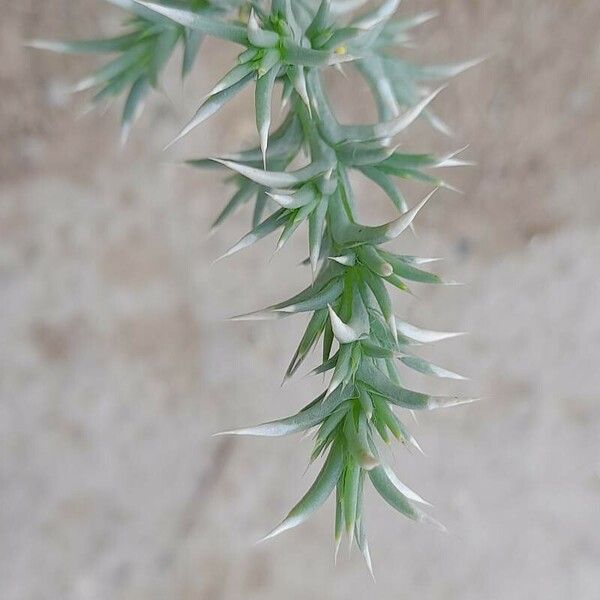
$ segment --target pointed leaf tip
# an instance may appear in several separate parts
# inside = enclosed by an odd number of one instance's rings
[[[420,211],[436,192],[440,188],[436,188],[431,192],[420,202],[415,206],[393,222],[389,223],[386,229],[386,238],[392,240],[399,236],[406,228],[410,226]]]

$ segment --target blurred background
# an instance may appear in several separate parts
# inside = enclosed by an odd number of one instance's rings
[[[86,97],[65,97],[60,90],[95,67],[94,58],[66,57],[23,48],[29,38],[67,39],[115,32],[122,14],[99,0],[0,1],[0,338],[0,597],[4,600],[115,600],[424,598],[430,600],[597,599],[600,595],[600,291],[598,272],[600,257],[600,4],[595,0],[406,0],[401,11],[437,9],[441,16],[420,29],[415,57],[423,61],[449,61],[489,55],[489,61],[459,77],[436,101],[436,109],[456,130],[451,140],[418,123],[403,140],[410,151],[453,150],[469,142],[465,155],[479,165],[447,176],[465,195],[441,192],[417,220],[418,238],[407,236],[396,246],[408,252],[444,256],[441,273],[468,286],[416,289],[418,298],[397,297],[398,312],[419,326],[470,331],[470,336],[441,343],[427,356],[472,378],[466,385],[444,384],[444,389],[484,397],[480,404],[424,415],[412,428],[428,457],[396,451],[400,477],[434,504],[433,514],[450,528],[447,536],[405,520],[370,494],[366,517],[378,584],[373,584],[356,550],[333,565],[333,506],[329,502],[309,523],[268,543],[253,543],[282,517],[309,485],[315,470],[304,476],[310,441],[210,438],[213,432],[289,414],[311,399],[321,382],[299,379],[280,389],[280,380],[304,324],[303,318],[273,323],[226,323],[227,316],[264,306],[303,286],[310,275],[296,266],[306,252],[302,234],[271,261],[272,241],[212,267],[211,262],[248,229],[250,214],[243,211],[209,239],[207,229],[223,205],[229,188],[212,174],[179,167],[177,160],[230,150],[256,141],[250,97],[243,96],[166,155],[162,150],[233,58],[236,48],[211,42],[183,90],[175,61],[164,80],[168,95],[155,94],[124,151],[118,147],[118,111],[83,116]],[[353,104],[345,115],[364,119],[374,113],[367,92],[333,73],[330,82],[335,98]],[[392,215],[385,202],[364,188],[364,221],[379,222]],[[412,203],[428,190],[406,188]],[[414,378],[412,385],[431,390],[431,382]]]

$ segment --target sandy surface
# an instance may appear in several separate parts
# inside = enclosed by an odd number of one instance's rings
[[[455,125],[456,140],[445,139],[418,125],[405,144],[414,150],[451,149],[466,143],[478,167],[450,176],[466,195],[441,194],[419,221],[419,240],[405,239],[400,248],[447,256],[442,273],[470,284],[459,288],[417,290],[420,300],[398,298],[398,311],[417,324],[470,331],[470,337],[445,342],[430,352],[437,362],[472,376],[471,383],[445,387],[487,398],[483,404],[425,416],[413,428],[428,457],[397,452],[397,472],[436,506],[433,513],[451,529],[448,536],[404,521],[373,496],[368,499],[368,523],[377,579],[375,588],[356,552],[332,567],[332,507],[328,504],[310,523],[267,544],[253,545],[286,511],[311,481],[303,473],[310,444],[298,441],[211,439],[213,431],[286,414],[305,403],[321,382],[298,379],[281,390],[278,384],[302,327],[302,319],[281,323],[228,324],[226,316],[261,306],[302,286],[309,274],[295,267],[305,250],[302,235],[269,263],[269,242],[214,268],[210,262],[247,228],[249,215],[241,214],[209,240],[205,231],[223,203],[226,188],[212,176],[167,165],[172,158],[234,148],[255,138],[251,108],[243,97],[167,157],[160,152],[234,54],[214,43],[182,94],[174,70],[166,77],[173,102],[156,95],[123,153],[118,149],[116,112],[74,119],[85,106],[85,98],[63,98],[57,91],[93,63],[27,51],[20,44],[29,37],[70,37],[112,30],[116,14],[95,0],[0,3],[0,307],[0,597],[4,600],[171,600],[261,598],[416,598],[453,600],[598,599],[600,592],[600,373],[600,325],[598,267],[600,243],[600,102],[600,4],[592,0],[406,2],[406,7],[439,8],[442,18],[422,28],[422,54],[429,59],[491,54],[487,64],[459,78],[437,103],[442,114]],[[381,220],[390,214],[382,201],[364,208],[365,220]],[[367,94],[358,95],[353,115],[363,113]],[[347,84],[335,78],[332,83],[342,98]],[[413,385],[434,390],[428,381],[414,378]],[[413,201],[425,190],[409,189]]]

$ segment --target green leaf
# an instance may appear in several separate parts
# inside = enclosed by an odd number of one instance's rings
[[[299,121],[293,114],[284,121],[280,127],[271,137],[267,152],[267,163],[277,160],[281,160],[287,163],[296,155],[302,142],[302,134]],[[260,146],[239,152],[228,154],[220,157],[223,159],[241,163],[250,164],[253,166],[260,166],[262,159],[262,152]],[[215,163],[215,166],[223,166]]]
[[[394,271],[392,265],[384,259],[376,249],[370,245],[365,245],[357,248],[357,254],[362,263],[369,268],[372,272],[380,277],[389,277]]]
[[[322,309],[315,312],[311,318],[303,336],[289,366],[286,373],[286,378],[291,377],[305,360],[311,350],[318,341],[324,331],[327,318],[327,310]]]
[[[185,78],[191,71],[205,36],[201,32],[185,29],[184,32],[184,53],[182,61],[182,78]]]
[[[397,488],[389,479],[383,467],[378,467],[373,469],[369,473],[369,477],[373,485],[382,498],[391,506],[407,517],[417,521],[422,521],[423,517],[422,513],[413,507],[405,495],[400,492]]]
[[[311,373],[316,375],[325,373],[335,368],[337,364],[339,356],[339,351],[326,361],[311,371]]]
[[[204,102],[190,121],[176,137],[167,147],[168,148],[184,137],[192,130],[214,114],[225,104],[245,87],[253,79],[254,75],[251,71],[243,77],[238,82],[223,90],[211,96]]]
[[[334,337],[330,321],[327,321],[324,332],[323,340],[322,353],[323,362],[327,361],[330,355],[333,343]]]
[[[437,80],[450,79],[455,77],[469,69],[481,64],[485,60],[485,56],[459,63],[454,63],[442,65],[418,66],[414,66],[412,70],[414,76],[420,80],[424,81],[431,80]]]
[[[343,405],[337,409],[325,419],[319,429],[314,446],[319,447],[327,441],[344,418],[349,409],[349,405]]]
[[[341,541],[344,521],[343,510],[343,489],[339,480],[336,490],[336,499],[335,522],[334,534],[335,548],[335,561],[337,561],[337,556]]]
[[[280,209],[257,226],[249,233],[243,237],[223,255],[217,260],[221,260],[230,256],[242,250],[247,248],[265,237],[276,230],[283,226],[287,217],[287,211],[284,209]]]
[[[340,444],[334,444],[323,467],[312,486],[281,523],[263,539],[266,540],[276,536],[285,531],[295,527],[301,524],[309,518],[328,498],[336,487],[342,473],[343,467],[343,454]]]
[[[419,203],[400,217],[386,224],[372,227],[363,225],[350,224],[340,231],[338,243],[361,245],[359,244],[379,244],[394,240],[409,227],[425,204],[428,202],[436,190],[434,190]]]
[[[276,172],[259,169],[229,160],[215,158],[213,160],[259,184],[272,188],[290,188],[304,183],[326,172],[328,165],[324,163],[313,163],[294,172]]]
[[[124,144],[127,140],[133,123],[139,116],[143,108],[143,102],[150,89],[149,81],[145,75],[141,75],[133,85],[126,100],[123,111],[121,126],[121,143]]]
[[[360,381],[371,388],[371,391],[389,400],[392,404],[413,410],[433,410],[443,408],[448,408],[465,404],[469,404],[478,401],[478,399],[468,398],[463,398],[459,396],[432,396],[406,389],[394,383],[374,365],[363,361],[356,375],[358,381]]]
[[[408,500],[420,503],[431,507],[431,504],[425,500],[418,494],[399,480],[397,476],[391,468],[387,465],[382,465],[383,468],[388,479],[400,493],[404,495]]]
[[[313,183],[307,183],[298,189],[292,190],[284,190],[269,192],[268,195],[281,206],[290,209],[295,209],[300,208],[309,204],[314,203],[317,198],[317,191]]]
[[[368,420],[370,420],[373,414],[374,408],[373,402],[371,397],[365,388],[357,386],[361,408],[365,415]]]
[[[362,554],[370,574],[373,579],[375,579],[374,575],[372,562],[369,548],[364,526],[364,516],[360,513],[357,517],[355,528],[355,535],[358,546]],[[362,497],[362,482],[360,488],[359,497]],[[364,475],[365,474],[361,474],[361,482]]]
[[[402,258],[387,252],[381,251],[382,256],[392,267],[395,274],[404,279],[421,283],[436,284],[442,284],[443,280],[437,275],[424,271],[406,263]]]
[[[236,65],[223,76],[205,97],[209,99],[217,94],[226,90],[239,82],[249,75],[255,73],[256,69],[254,65],[250,63],[241,63]]]
[[[381,310],[383,316],[395,341],[397,341],[395,318],[391,301],[391,299],[381,279],[368,270],[364,269],[362,273],[367,286],[373,294]]]
[[[26,46],[41,50],[51,51],[59,53],[92,54],[115,53],[127,50],[137,38],[137,34],[128,34],[116,37],[88,40],[63,41],[35,40],[26,43]]]
[[[273,91],[275,83],[279,70],[279,66],[273,66],[269,72],[258,79],[256,84],[255,93],[255,102],[256,122],[259,135],[263,161],[263,165],[266,171],[267,165],[267,151],[271,121],[271,104]]]
[[[394,352],[390,349],[384,348],[365,340],[362,342],[362,346],[364,354],[372,358],[391,358],[394,356]]]
[[[293,65],[307,67],[319,67],[337,62],[335,58],[336,55],[328,51],[310,49],[298,45],[290,41],[284,41],[282,47],[282,60],[287,63]]]
[[[241,206],[249,201],[251,197],[257,193],[258,186],[251,182],[244,180],[234,195],[230,200],[211,226],[211,231],[214,231],[218,227]]]
[[[421,25],[439,16],[439,12],[434,10],[435,11],[428,11],[416,14],[409,17],[402,18],[391,21],[386,24],[386,32],[392,34],[406,31]]]
[[[373,140],[385,140],[390,139],[402,132],[418,119],[429,104],[430,104],[445,87],[440,87],[431,93],[411,107],[402,114],[393,119],[369,126],[363,125],[345,127],[344,130],[348,139],[366,141]]]
[[[372,364],[364,360],[357,373],[357,379],[369,387],[374,392],[383,397],[388,399],[392,403],[405,408],[414,409],[427,409],[430,399],[429,395],[408,390],[394,384],[391,380]]]
[[[423,329],[402,321],[396,319],[396,324],[397,332],[409,339],[419,343],[431,343],[453,338],[464,335],[464,332],[447,332],[435,331]]]
[[[167,28],[157,36],[156,40],[153,45],[153,50],[152,55],[148,69],[148,76],[153,86],[157,86],[159,75],[172,54],[173,50],[179,39],[181,33],[179,28],[172,26]]]
[[[389,429],[392,434],[397,439],[407,443],[408,443],[410,438],[406,437],[404,429],[401,423],[389,405],[388,401],[382,398],[375,396],[373,399],[375,413],[379,421]]]
[[[350,344],[341,346],[338,355],[338,360],[327,391],[328,396],[338,389],[343,389],[342,384],[347,381],[351,373],[350,366],[352,351],[352,347]]]
[[[398,117],[399,113],[398,103],[393,85],[384,68],[381,60],[375,56],[371,56],[361,60],[355,61],[354,65],[358,70],[368,85],[375,99],[377,107],[378,114],[381,120],[387,121]]]
[[[252,7],[248,20],[247,33],[249,43],[256,47],[263,48],[274,48],[279,44],[280,38],[278,34],[272,31],[261,29],[254,10]]]
[[[384,173],[380,171],[377,167],[371,166],[364,166],[359,169],[363,174],[379,186],[387,195],[397,209],[404,213],[408,211],[408,206],[405,199],[389,177]]]
[[[358,426],[356,425],[352,411],[346,417],[344,424],[344,435],[350,452],[357,462],[360,467],[366,470],[374,469],[379,463],[378,459],[374,456],[369,446],[367,435],[367,426],[364,420],[364,414],[360,413]]]
[[[379,7],[367,13],[352,23],[354,27],[368,30],[372,29],[379,24],[389,19],[396,11],[400,3],[400,0],[384,0]]]
[[[280,251],[289,240],[293,234],[298,228],[302,222],[302,219],[300,215],[300,211],[295,211],[290,214],[288,219],[285,225],[279,240],[276,247],[276,251]]]
[[[438,366],[419,357],[413,356],[405,356],[400,359],[402,363],[403,363],[410,368],[420,373],[427,375],[431,375],[436,377],[460,380],[464,380],[467,379],[463,376]]]
[[[346,465],[344,477],[343,506],[343,511],[346,529],[349,536],[354,529],[356,518],[361,468],[354,460],[350,459]]]
[[[339,279],[333,279],[321,289],[305,300],[296,302],[294,304],[286,305],[276,309],[281,312],[287,313],[308,312],[325,308],[336,300],[341,294],[343,290],[343,282]]]
[[[138,46],[130,49],[125,52],[118,57],[103,66],[90,76],[80,81],[71,88],[71,91],[76,92],[84,91],[115,78],[123,74],[140,61],[145,49]]]
[[[331,3],[331,0],[321,0],[319,7],[315,14],[313,19],[307,29],[305,34],[308,39],[312,39],[316,35],[326,28],[329,24]]]
[[[124,10],[140,17],[146,20],[163,25],[166,24],[170,24],[169,19],[153,10],[144,6],[136,0],[106,0],[110,3]]]
[[[347,325],[344,323],[331,306],[329,306],[329,313],[332,330],[334,336],[340,344],[349,344],[357,341],[365,337],[369,332],[369,319],[367,311],[358,289],[354,287],[352,293],[352,307],[351,318]]]
[[[320,259],[325,222],[328,206],[327,198],[322,197],[318,203],[315,209],[311,214],[309,218],[309,243],[310,253],[309,253],[311,268],[314,275],[317,271],[319,259]]]
[[[293,416],[265,423],[257,426],[221,432],[215,435],[221,436],[225,435],[271,437],[282,437],[305,431],[320,423],[351,397],[354,390],[350,385],[343,389],[339,389],[323,399],[319,398],[311,405]]]
[[[259,188],[256,199],[252,217],[252,227],[256,228],[262,219],[267,206],[268,198],[264,188]]]
[[[201,12],[196,12],[152,2],[143,2],[140,0],[135,0],[137,4],[166,17],[173,21],[191,29],[196,30],[208,35],[244,45],[248,43],[247,31],[244,27],[227,22],[214,14]]]

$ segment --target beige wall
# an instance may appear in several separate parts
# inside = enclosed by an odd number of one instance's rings
[[[281,391],[279,381],[301,329],[302,319],[285,323],[227,324],[223,318],[264,304],[302,286],[308,275],[294,266],[305,250],[302,235],[270,263],[270,243],[211,268],[211,261],[245,230],[249,215],[241,214],[208,240],[205,230],[223,202],[226,188],[211,176],[171,166],[169,161],[254,141],[251,107],[242,98],[166,157],[160,152],[234,54],[213,43],[182,96],[174,68],[166,85],[174,104],[155,96],[126,150],[118,150],[116,112],[73,118],[85,105],[84,98],[63,99],[59,87],[83,74],[91,62],[23,50],[22,42],[29,37],[68,37],[111,30],[116,14],[95,0],[0,1],[0,391],[0,598],[8,600],[118,600],[279,598],[477,600],[596,599],[600,590],[598,525],[600,498],[600,324],[598,270],[600,239],[600,4],[594,0],[406,0],[405,8],[439,8],[442,17],[423,28],[421,57],[446,60],[490,54],[488,62],[457,80],[436,104],[457,131],[453,141],[416,126],[406,140],[406,148],[442,151],[470,143],[467,153],[479,166],[449,176],[466,194],[442,193],[418,222],[419,240],[406,239],[399,247],[446,256],[443,274],[470,284],[460,288],[418,290],[419,300],[398,298],[398,311],[419,324],[472,331],[471,337],[444,343],[430,353],[439,363],[472,376],[471,383],[449,388],[486,397],[484,404],[423,416],[414,428],[428,458],[397,451],[397,469],[404,479],[435,504],[434,514],[450,528],[449,536],[404,521],[374,497],[368,500],[368,525],[378,584],[374,588],[357,553],[332,565],[332,507],[328,505],[310,523],[263,546],[252,543],[282,516],[310,482],[303,472],[310,444],[296,440],[212,440],[212,431],[286,414],[304,403],[320,383],[299,379]],[[364,208],[365,219],[377,220],[390,213],[382,202]],[[367,96],[353,91],[355,117],[363,112]],[[343,99],[344,83],[334,78],[333,84]],[[413,201],[425,190],[409,188]]]

